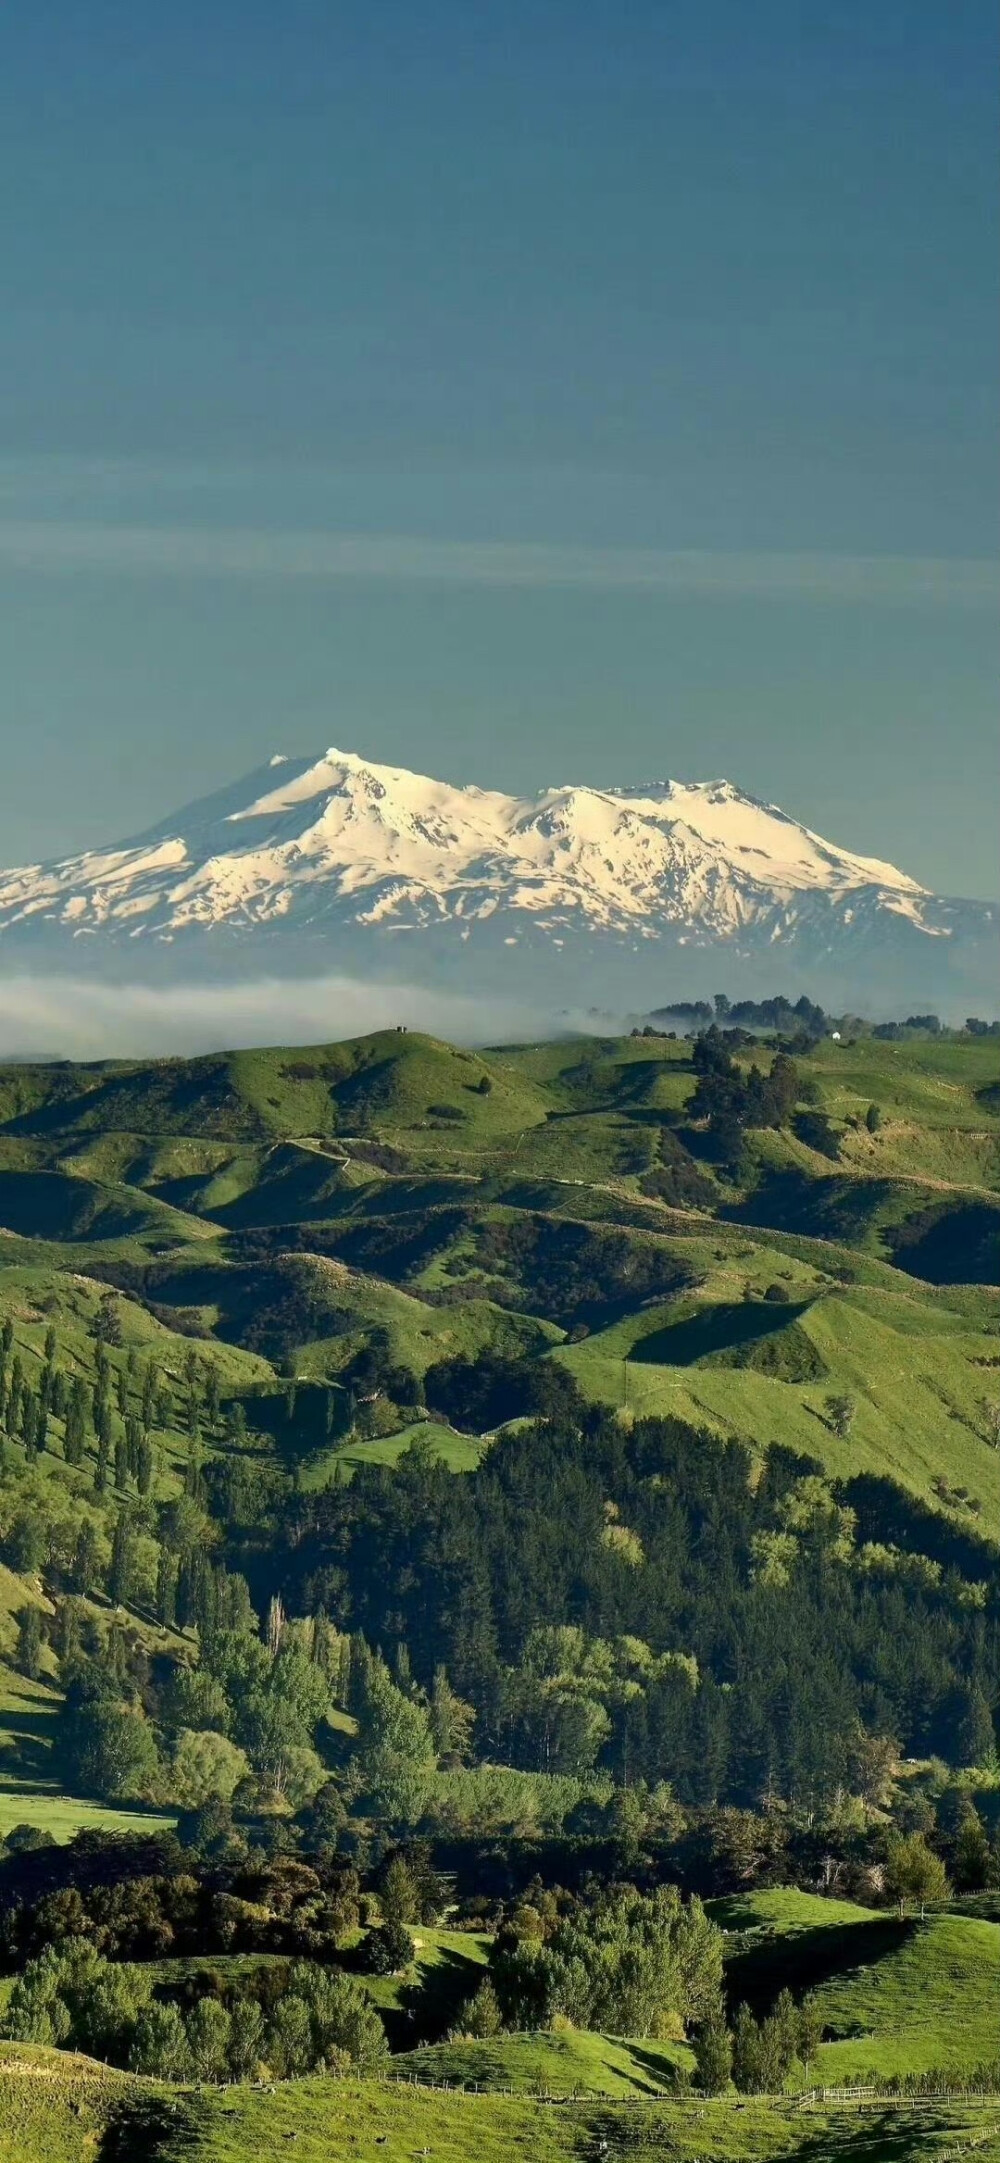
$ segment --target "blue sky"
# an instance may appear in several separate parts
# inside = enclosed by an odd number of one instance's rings
[[[945,891],[997,890],[990,755],[996,687],[995,11],[992,5],[798,0],[588,0],[586,5],[217,0],[138,8],[132,0],[13,0],[0,22],[0,282],[0,640],[2,644],[0,861],[114,839],[273,752],[341,746],[505,787],[726,774],[851,846],[891,856]]]

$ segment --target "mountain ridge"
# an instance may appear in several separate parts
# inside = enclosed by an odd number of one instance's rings
[[[993,943],[998,911],[990,904],[937,896],[896,866],[839,847],[788,814],[723,780],[694,783],[661,780],[630,786],[561,785],[527,796],[450,783],[333,748],[317,757],[274,759],[117,846],[0,872],[0,961],[30,948],[45,959],[90,947],[90,965],[117,950],[181,947],[188,963],[205,959],[211,947],[231,958],[300,943],[311,957],[382,973],[407,932],[407,972],[449,977],[461,988],[485,969],[495,979],[500,955],[514,956],[538,984],[565,982],[567,952],[587,961],[597,996],[651,994],[663,981],[641,963],[667,948],[675,980],[686,949],[716,948],[747,965],[778,950],[792,969],[888,977],[917,991],[953,980],[970,994],[993,980],[976,949]]]

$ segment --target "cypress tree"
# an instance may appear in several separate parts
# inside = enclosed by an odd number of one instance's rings
[[[138,1418],[133,1414],[128,1414],[125,1423],[125,1433],[127,1470],[130,1477],[136,1478],[138,1474],[142,1431]]]
[[[89,1391],[82,1377],[76,1376],[73,1381],[67,1403],[64,1447],[66,1462],[73,1467],[79,1466],[85,1453],[89,1406]]]
[[[77,1537],[71,1569],[71,1578],[77,1592],[82,1595],[88,1595],[100,1589],[100,1567],[99,1546],[96,1531],[89,1518],[84,1518]]]
[[[741,2094],[761,2092],[763,2068],[760,2031],[746,2003],[738,2008],[732,2038],[732,2076]]]
[[[245,1407],[239,1399],[228,1408],[226,1424],[227,1438],[235,1448],[244,1448],[247,1440],[247,1427]]]
[[[109,1597],[115,1605],[128,1605],[134,1571],[134,1541],[131,1526],[125,1511],[120,1510],[115,1522],[108,1582]]]
[[[95,1328],[100,1353],[108,1344],[117,1348],[122,1345],[122,1336],[119,1304],[113,1292],[107,1292],[102,1297]]]
[[[13,1326],[8,1318],[0,1335],[0,1424],[5,1424],[9,1389],[11,1362],[11,1354],[13,1342]]]
[[[38,1403],[34,1393],[29,1387],[25,1386],[22,1397],[21,1410],[21,1434],[28,1462],[32,1463],[36,1460],[38,1452]]]
[[[325,1611],[321,1608],[313,1618],[310,1652],[311,1660],[329,1680],[330,1674],[332,1643],[330,1625]]]
[[[129,1677],[129,1639],[126,1629],[113,1620],[105,1638],[103,1654],[103,1666],[108,1679],[119,1689],[124,1687]]]
[[[19,1426],[23,1380],[23,1368],[20,1355],[15,1352],[10,1366],[5,1415],[5,1422],[8,1432],[12,1437],[16,1436]]]
[[[972,1682],[966,1690],[962,1716],[958,1722],[955,1745],[958,1762],[964,1765],[981,1767],[989,1764],[995,1756],[997,1739],[988,1701],[979,1682]]]
[[[58,1654],[62,1679],[66,1683],[70,1669],[79,1660],[82,1650],[81,1618],[80,1605],[77,1598],[70,1596],[62,1600],[58,1606],[52,1635],[53,1647]]]
[[[197,1591],[195,1557],[192,1551],[188,1550],[180,1558],[177,1571],[176,1590],[176,1624],[183,1630],[193,1627],[196,1617],[196,1601]]]
[[[32,1603],[22,1609],[19,1620],[17,1648],[17,1664],[21,1672],[30,1680],[37,1680],[40,1672],[43,1637],[41,1614],[37,1606]]]
[[[108,1440],[102,1435],[99,1440],[94,1472],[93,1489],[95,1496],[102,1496],[106,1493],[109,1483],[110,1449]]]
[[[155,1601],[158,1620],[165,1627],[174,1628],[177,1617],[177,1565],[175,1557],[162,1545],[158,1551]]]
[[[195,1589],[195,1616],[200,1636],[203,1641],[219,1626],[220,1590],[215,1570],[203,1554],[199,1559],[200,1566],[196,1572]]]
[[[185,1476],[185,1493],[193,1499],[200,1502],[203,1498],[204,1488],[202,1476],[200,1456],[200,1438],[196,1431],[195,1436],[189,1440],[189,1445]]]

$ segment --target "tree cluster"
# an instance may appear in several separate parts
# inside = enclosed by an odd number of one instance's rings
[[[5,2014],[6,2033],[15,2039],[77,2050],[140,2073],[166,2079],[218,2081],[267,2077],[289,2078],[315,2071],[372,2073],[380,2070],[389,2056],[382,2021],[363,1988],[343,1971],[299,1961],[285,1973],[280,1997],[253,1973],[208,1986],[185,2011],[171,1995],[157,1991],[151,1970],[109,1961],[83,1939],[50,1947],[29,1962],[15,1981]]]
[[[745,1075],[732,1057],[724,1034],[714,1025],[695,1040],[692,1061],[698,1080],[686,1109],[691,1120],[706,1120],[715,1153],[721,1161],[736,1165],[741,1157],[746,1129],[777,1127],[786,1125],[802,1091],[801,1077],[792,1059],[783,1051],[776,1054],[766,1075],[753,1063]]]
[[[580,2028],[633,2036],[666,2037],[717,2014],[721,2003],[722,1937],[696,1898],[684,1903],[675,1887],[662,1887],[647,1895],[627,1886],[606,1890],[590,1901],[578,1900],[548,1915],[523,1904],[501,1923],[490,1953],[490,1979],[504,2027],[514,2030],[551,2027],[559,2015]]]

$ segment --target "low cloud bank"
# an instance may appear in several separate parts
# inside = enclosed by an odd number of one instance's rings
[[[110,1057],[182,1055],[267,1044],[307,1044],[351,1037],[400,1024],[463,1044],[512,1041],[597,1026],[595,1019],[567,1012],[558,1016],[530,1004],[464,996],[414,986],[364,983],[340,977],[160,986],[100,982],[83,977],[19,975],[0,979],[0,1057],[100,1059]]]

